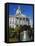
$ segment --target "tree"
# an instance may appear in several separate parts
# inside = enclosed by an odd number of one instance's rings
[[[20,32],[20,27],[18,26],[16,26],[14,30],[16,32]]]

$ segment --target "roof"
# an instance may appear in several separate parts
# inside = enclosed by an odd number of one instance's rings
[[[19,17],[30,18],[23,14],[18,14],[16,15],[13,16],[13,15],[8,16],[11,18],[12,17]]]

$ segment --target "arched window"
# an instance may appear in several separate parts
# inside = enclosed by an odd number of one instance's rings
[[[25,18],[22,19],[25,20]]]
[[[18,17],[15,18],[18,19]]]
[[[22,18],[19,19],[22,20]]]

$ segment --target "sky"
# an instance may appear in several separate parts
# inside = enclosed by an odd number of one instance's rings
[[[20,6],[21,12],[23,14],[29,17],[32,23],[33,17],[32,18],[33,14],[33,9],[32,5],[18,5],[14,4],[16,5],[12,4],[9,4],[9,8],[8,6],[9,10],[8,8],[9,14],[9,16],[15,16],[17,8]]]
[[[20,6],[21,12],[21,13],[26,15],[27,16],[32,17],[33,13],[33,7],[31,5],[19,5],[9,4],[9,15],[13,15],[13,17],[16,13],[17,8]]]

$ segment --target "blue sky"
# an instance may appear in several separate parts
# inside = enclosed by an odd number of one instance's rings
[[[9,15],[13,15],[13,17],[16,13],[16,9],[20,6],[22,14],[25,14],[27,16],[32,17],[33,13],[33,7],[30,5],[17,5],[9,4]]]

